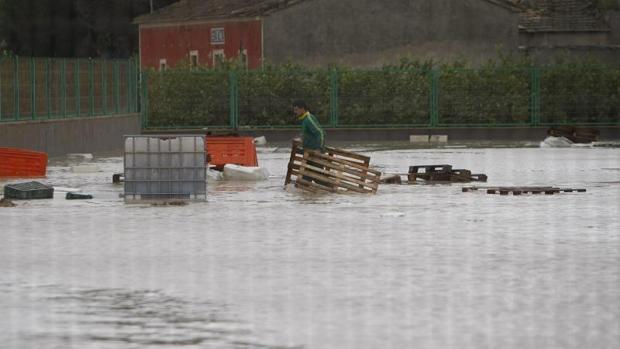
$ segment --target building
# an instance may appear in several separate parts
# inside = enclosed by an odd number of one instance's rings
[[[403,56],[447,60],[463,58],[475,63],[495,57],[498,48],[547,56],[563,49],[592,52],[600,51],[614,59],[619,52],[618,23],[620,16],[606,18],[593,7],[590,0],[307,0],[183,0],[153,13],[137,17],[134,22],[139,25],[141,63],[143,67],[158,68],[179,64],[182,60],[192,65],[214,66],[224,59],[236,58],[252,69],[266,63],[284,63],[289,61],[314,66],[338,65],[377,66],[394,61]]]

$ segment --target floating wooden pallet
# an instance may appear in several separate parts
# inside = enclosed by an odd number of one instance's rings
[[[354,192],[368,194],[376,194],[380,181],[380,172],[369,168],[370,158],[365,156],[335,148],[326,147],[323,152],[312,150],[302,150],[302,143],[293,140],[291,155],[284,185],[294,182],[296,187],[311,192],[324,192],[337,193]]]
[[[586,189],[564,188],[538,186],[536,187],[463,187],[461,192],[468,192],[482,190],[486,191],[487,194],[491,194],[508,195],[510,194],[515,195],[530,194],[541,195],[539,194],[551,195],[563,192],[586,192]]]
[[[408,181],[411,183],[415,183],[418,178],[428,182],[466,182],[477,181],[486,182],[488,177],[484,174],[472,174],[470,170],[464,169],[453,169],[451,165],[423,165],[419,166],[409,166]]]
[[[451,165],[423,165],[419,166],[409,166],[409,173],[400,174],[396,173],[386,174],[386,177],[382,178],[381,183],[390,184],[402,184],[403,182],[401,176],[407,176],[407,184],[416,184],[421,180],[426,183],[462,183],[475,181],[480,182],[486,182],[488,177],[484,174],[472,174],[470,170],[462,169],[453,169]]]

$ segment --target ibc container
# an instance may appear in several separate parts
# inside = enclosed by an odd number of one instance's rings
[[[161,136],[125,136],[124,175],[125,201],[140,200],[162,200],[175,199],[201,201],[206,199],[206,166],[205,135],[163,135]]]

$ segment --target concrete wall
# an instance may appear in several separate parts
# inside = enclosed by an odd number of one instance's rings
[[[50,157],[63,155],[69,153],[83,153],[120,152],[123,148],[123,135],[141,133],[140,114],[130,114],[123,116],[118,116],[76,119],[45,121],[0,123],[0,147],[15,147],[47,152]]]
[[[396,61],[400,56],[407,55],[423,58],[437,58],[441,59],[466,58],[475,63],[495,56],[497,46],[515,50],[518,46],[518,13],[482,0],[338,0],[309,0],[273,14],[264,20],[264,53],[266,62],[281,63],[289,60],[311,65],[343,64],[361,66],[376,66]]]

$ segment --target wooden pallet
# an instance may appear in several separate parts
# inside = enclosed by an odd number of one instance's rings
[[[423,165],[419,166],[409,166],[408,179],[409,183],[414,183],[419,179],[429,182],[468,182],[475,181],[486,182],[488,177],[484,174],[472,174],[470,170],[464,169],[453,169],[451,165]]]
[[[302,150],[302,144],[297,141],[293,141],[291,154],[286,175],[285,184],[294,183],[296,187],[311,192],[318,192],[341,193],[352,192],[368,194],[373,194],[377,192],[380,181],[381,172],[369,168],[370,159],[369,157],[327,146],[323,152],[312,150]]]
[[[586,192],[586,189],[563,188],[540,186],[535,187],[463,187],[461,192],[469,192],[481,190],[486,191],[487,194],[510,195],[508,194],[517,195],[528,194],[541,195],[539,194],[551,195],[563,192],[571,193],[572,192]]]

